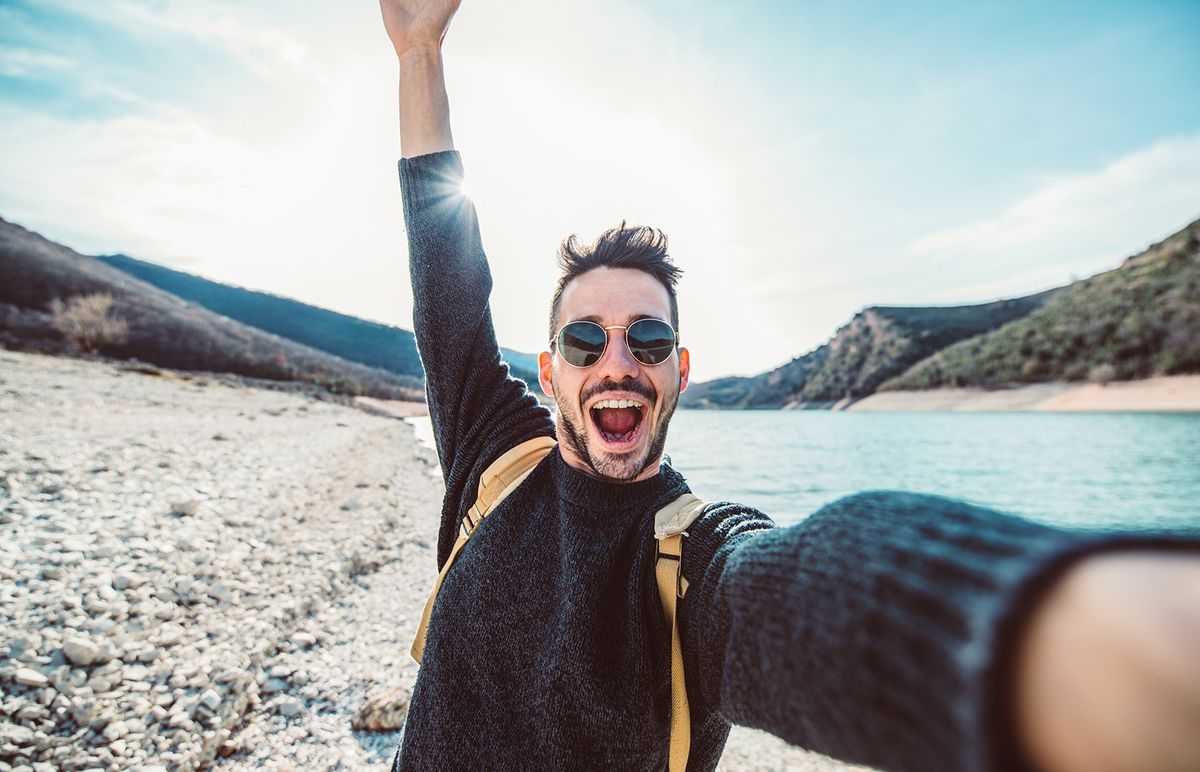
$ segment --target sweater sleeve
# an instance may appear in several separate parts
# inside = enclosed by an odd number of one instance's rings
[[[1200,550],[1200,533],[1131,533],[1067,531],[946,498],[880,491],[838,500],[796,525],[778,529],[760,513],[733,505],[714,506],[688,529],[682,570],[692,583],[680,606],[688,695],[733,723],[764,729],[793,744],[851,762],[892,770],[995,772],[1026,769],[1011,724],[1011,659],[1020,624],[1044,591],[1073,560],[1103,550],[1137,547]]]
[[[414,331],[424,371],[427,399],[446,489],[438,540],[438,566],[446,560],[462,516],[475,498],[480,475],[492,461],[508,449],[534,436],[553,435],[555,429],[548,411],[539,405],[522,380],[512,376],[503,360],[495,337],[488,299],[493,284],[482,245],[475,208],[462,191],[463,167],[458,152],[449,151],[400,160],[399,169],[409,249],[409,262],[414,298]]]

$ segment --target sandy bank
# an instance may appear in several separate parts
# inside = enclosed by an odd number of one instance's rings
[[[388,400],[359,396],[354,398],[353,402],[355,406],[367,412],[393,418],[403,418],[429,416],[428,405],[423,402]]]
[[[45,763],[56,769],[386,769],[399,734],[353,731],[350,719],[367,698],[397,686],[409,691],[417,671],[407,651],[436,567],[433,553],[442,488],[433,451],[419,446],[406,422],[291,393],[247,388],[204,375],[135,373],[112,364],[0,351],[0,766]],[[763,732],[734,728],[720,770],[803,770],[821,772],[856,769],[792,747]]]
[[[1046,412],[1200,412],[1200,374],[1154,378],[1136,381],[1111,383],[1106,385],[1057,383],[1032,385],[1004,390],[942,389],[923,391],[895,391],[878,393],[850,405],[847,410],[873,412],[994,412],[1017,411]]]

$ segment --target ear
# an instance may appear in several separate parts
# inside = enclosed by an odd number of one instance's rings
[[[679,393],[686,391],[689,382],[690,370],[690,353],[687,348],[679,347],[680,371],[680,380]]]
[[[554,392],[551,378],[552,374],[552,365],[553,355],[549,352],[543,352],[538,355],[538,379],[541,387],[546,396],[553,398]]]

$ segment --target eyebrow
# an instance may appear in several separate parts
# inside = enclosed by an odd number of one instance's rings
[[[641,319],[659,319],[659,317],[649,313],[636,313],[630,315],[625,321],[624,326],[628,326]],[[601,326],[606,326],[602,318],[599,315],[591,314],[571,320],[574,321],[586,321],[595,323]]]

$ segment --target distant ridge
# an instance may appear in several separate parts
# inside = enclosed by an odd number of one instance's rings
[[[237,287],[120,254],[96,256],[99,260],[157,287],[234,320],[352,361],[420,379],[424,376],[413,333],[404,329],[358,318],[269,293]],[[536,383],[536,356],[503,349],[502,353],[514,374],[530,383]]]
[[[142,281],[99,260],[80,254],[0,217],[0,346],[43,353],[68,353],[73,349],[55,327],[49,307],[53,300],[106,292],[114,298],[113,311],[129,324],[126,340],[101,346],[99,353],[115,358],[138,360],[168,368],[228,373],[277,381],[294,381],[312,384],[345,395],[364,395],[387,399],[423,400],[424,396],[421,380],[350,361],[227,318]]]

